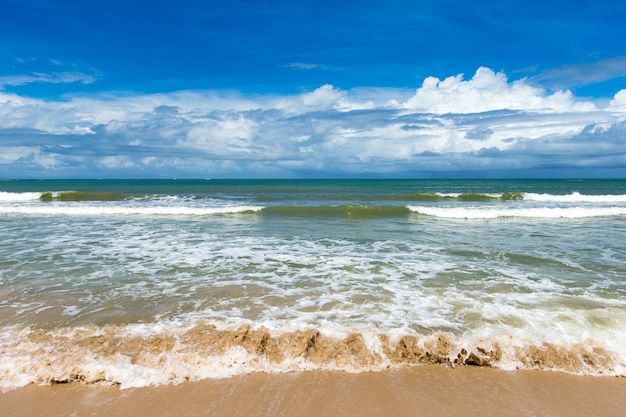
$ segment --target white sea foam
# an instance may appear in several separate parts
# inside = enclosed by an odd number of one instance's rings
[[[593,194],[582,194],[578,192],[574,192],[567,194],[562,194],[536,193],[527,192],[519,194],[522,200],[526,201],[545,202],[578,203],[626,203],[626,195],[622,194],[592,195]],[[445,193],[437,192],[435,195],[445,198],[457,199],[463,196],[467,193]],[[487,197],[493,199],[501,199],[508,193],[480,193],[476,195]]]
[[[585,195],[577,192],[574,192],[569,194],[563,195],[542,194],[536,193],[524,193],[524,200],[528,201],[547,202],[579,203],[626,203],[626,195]]]
[[[626,207],[543,207],[521,208],[507,208],[491,206],[473,207],[446,207],[424,206],[407,206],[412,211],[421,214],[436,217],[458,219],[490,219],[511,217],[528,218],[585,218],[611,216],[622,216],[626,215]]]
[[[37,192],[25,192],[17,193],[0,191],[0,202],[13,202],[32,201],[36,201],[41,197],[41,193]]]
[[[449,198],[458,198],[463,196],[467,194],[468,193],[459,193],[461,192],[453,193],[446,193],[438,192],[434,194],[440,197]],[[502,194],[496,193],[480,193],[481,196],[487,197],[495,199],[503,197],[502,196]]]

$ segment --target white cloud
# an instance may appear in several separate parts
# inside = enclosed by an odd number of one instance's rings
[[[611,100],[607,110],[613,112],[621,114],[626,117],[626,88],[616,93],[613,99]]]
[[[311,92],[302,94],[298,96],[283,98],[275,105],[276,109],[292,114],[300,114],[312,111],[317,111],[330,110],[337,102],[345,97],[346,92],[336,89],[331,85],[326,84]]]
[[[480,67],[470,80],[458,75],[441,80],[429,76],[416,91],[368,88],[343,90],[328,84],[299,95],[265,96],[213,91],[183,91],[166,94],[102,95],[57,101],[29,98],[0,91],[0,173],[19,176],[20,169],[35,165],[85,175],[95,169],[102,176],[117,172],[136,172],[144,174],[171,172],[175,175],[291,176],[298,171],[353,172],[387,173],[420,170],[522,168],[532,169],[557,155],[566,155],[570,164],[617,160],[626,154],[626,143],[621,138],[626,112],[626,90],[617,92],[608,106],[577,98],[569,90],[552,93],[530,85],[526,80],[509,81],[505,75]]]
[[[40,148],[28,146],[2,146],[0,149],[0,164],[9,164],[23,158],[28,157],[38,152]]]
[[[34,146],[0,146],[0,165],[9,165],[17,163],[24,163],[33,164],[43,169],[53,169],[62,165],[57,155],[44,153],[40,147]]]
[[[480,67],[472,78],[466,81],[461,74],[441,80],[435,77],[429,77],[425,79],[421,87],[416,90],[415,95],[405,102],[402,106],[408,110],[439,114],[452,113],[466,114],[500,110],[516,110],[550,112],[562,112],[571,111],[586,112],[595,110],[595,104],[584,101],[576,101],[570,91],[561,91],[548,95],[544,90],[528,85],[525,80],[521,80],[509,83],[504,73],[495,73],[490,68]]]
[[[124,168],[124,169],[131,168],[135,167],[135,163],[127,156],[123,155],[119,155],[115,156],[108,156],[102,157],[97,159],[97,165],[100,167],[114,170]]]
[[[195,124],[187,132],[184,138],[177,143],[179,145],[196,149],[206,152],[209,155],[230,158],[234,157],[239,158],[253,154],[253,140],[258,128],[257,123],[240,115],[237,117],[229,117],[219,120],[215,120],[203,121]]]
[[[334,110],[341,111],[363,110],[375,108],[372,101],[359,102],[350,100],[347,92],[336,88],[331,85],[326,84],[309,93],[305,93],[297,96],[288,97],[280,99],[274,106],[277,109],[290,114],[303,114],[308,112]]]

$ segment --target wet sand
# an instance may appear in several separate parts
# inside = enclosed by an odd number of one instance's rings
[[[120,390],[116,387],[75,383],[46,386],[29,386],[0,394],[0,415],[4,417],[43,416],[144,416],[148,417],[167,416],[185,417],[190,416],[312,416],[316,417],[333,416],[395,416],[569,416],[624,416],[626,412],[626,378],[578,376],[544,371],[519,371],[509,372],[483,367],[421,366],[399,370],[354,374],[339,372],[316,371],[280,374],[259,373],[225,379],[206,380],[175,385]]]

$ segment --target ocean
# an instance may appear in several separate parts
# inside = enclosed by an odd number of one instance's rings
[[[317,369],[362,372],[421,365],[486,366],[508,370],[531,369],[589,375],[626,376],[626,180],[0,180],[0,388],[5,390],[32,384],[71,382],[119,384],[123,388],[164,384],[258,372],[285,372]]]

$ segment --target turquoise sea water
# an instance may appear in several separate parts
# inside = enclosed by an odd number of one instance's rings
[[[4,388],[58,381],[106,381],[127,387],[233,375],[253,371],[278,372],[306,369],[339,369],[356,372],[431,363],[492,366],[507,369],[538,369],[598,375],[626,375],[626,180],[255,180],[27,180],[0,182],[0,385]]]

